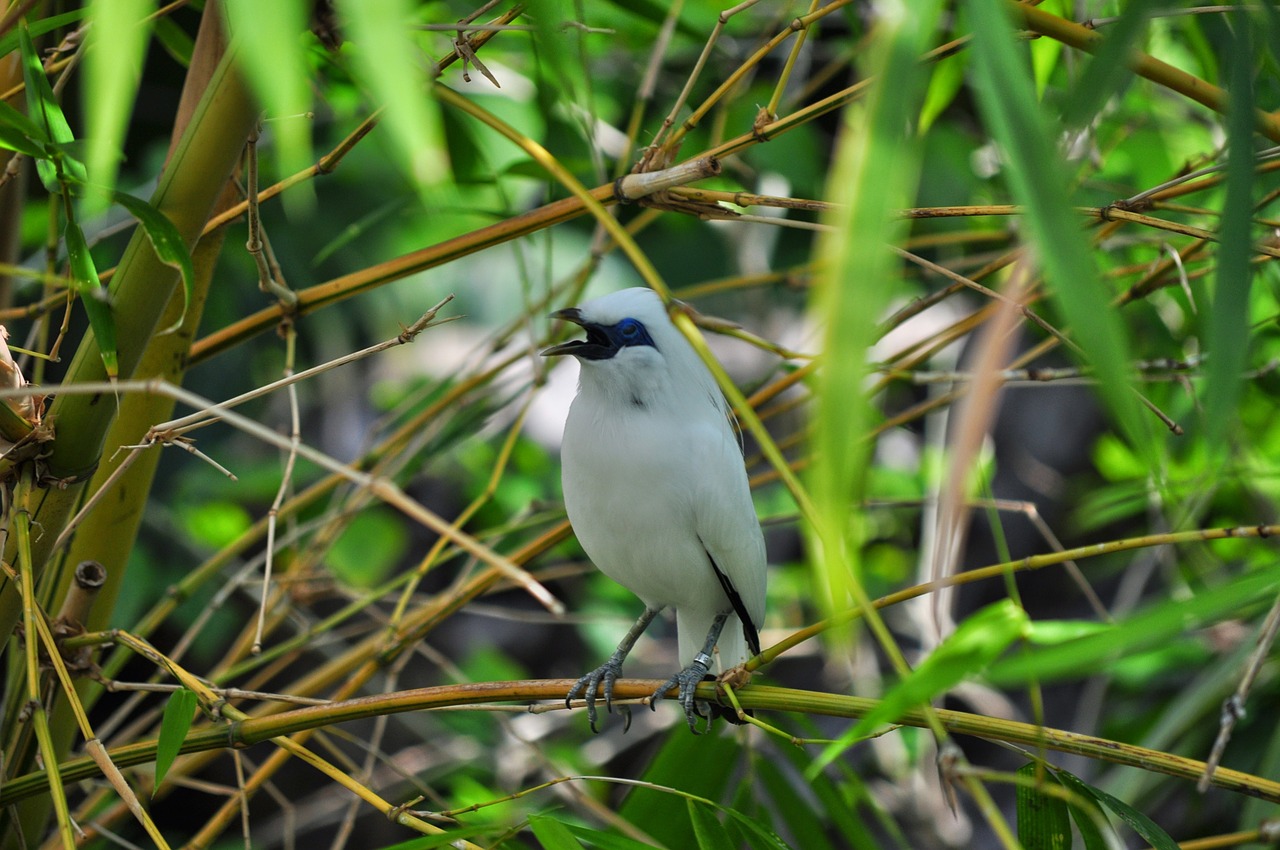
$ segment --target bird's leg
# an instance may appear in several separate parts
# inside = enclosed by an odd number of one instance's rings
[[[725,612],[717,615],[710,628],[703,648],[689,665],[669,679],[655,691],[651,699],[650,708],[656,710],[656,702],[660,699],[673,687],[679,686],[678,699],[684,709],[691,731],[697,734],[696,717],[702,716],[710,718],[698,710],[695,692],[697,685],[705,679],[712,661],[712,654],[730,612]]]
[[[647,607],[621,641],[614,652],[604,664],[577,680],[566,696],[566,708],[579,693],[583,693],[590,727],[595,733],[597,714],[595,705],[597,698],[597,691],[602,688],[606,710],[612,713],[612,700],[614,683],[621,675],[623,662],[639,638],[662,608]],[[630,717],[628,712],[628,725]]]

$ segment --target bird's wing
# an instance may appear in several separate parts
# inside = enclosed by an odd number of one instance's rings
[[[763,537],[753,503],[741,453],[726,420],[696,426],[694,459],[698,472],[694,508],[697,535],[714,565],[737,594],[753,626],[757,629],[763,624],[766,581],[766,559]]]

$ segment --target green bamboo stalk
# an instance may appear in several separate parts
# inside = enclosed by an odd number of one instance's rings
[[[453,706],[562,699],[573,680],[535,680],[446,685],[359,698],[262,717],[248,718],[223,727],[192,732],[184,741],[182,753],[252,745],[284,735],[300,733],[356,719]],[[960,711],[936,709],[936,716],[950,733],[1085,756],[1106,763],[1124,765],[1193,781],[1203,773],[1204,762],[1100,737]],[[795,712],[849,718],[860,718],[880,705],[878,699],[751,684],[733,691],[744,709]],[[1272,802],[1280,802],[1280,781],[1221,768],[1214,774],[1214,786]],[[43,772],[34,772],[9,782],[0,792],[0,807],[45,791],[48,778]],[[154,761],[156,744],[153,739],[111,749],[112,762],[122,767]],[[616,682],[615,700],[636,700],[649,696],[661,680],[629,679]],[[61,779],[67,783],[97,775],[98,769],[92,760],[84,757],[61,764]],[[900,724],[925,728],[928,722],[924,710],[914,710],[897,719]],[[710,683],[699,686],[699,698],[716,699],[715,686]]]
[[[192,121],[173,154],[151,203],[172,220],[188,247],[195,243],[234,167],[256,116],[256,110],[228,55],[216,69]],[[47,415],[56,429],[44,483],[49,484],[38,504],[35,520],[45,530],[33,547],[33,564],[39,576],[50,559],[50,548],[80,500],[84,484],[97,468],[108,430],[118,413],[119,400],[106,393],[93,395],[59,394]],[[133,377],[177,286],[178,272],[158,259],[145,233],[138,229],[128,246],[112,283],[113,310],[119,338],[119,377]],[[68,370],[67,383],[93,382],[107,379],[96,341],[89,335],[81,344]],[[0,633],[7,634],[16,620],[16,596],[10,587],[0,591]]]
[[[44,572],[89,556],[100,561],[109,550],[111,587],[98,602],[96,618],[106,618],[124,573],[124,564],[134,533],[120,534],[121,515],[99,511],[76,538],[68,560],[56,558],[51,546],[80,502],[87,478],[95,471],[109,432],[121,411],[126,415],[113,437],[124,442],[157,411],[147,409],[153,399],[122,400],[106,395],[59,394],[48,414],[56,430],[44,483],[53,485],[34,495],[34,520],[44,532],[32,544],[32,567],[46,593],[41,601],[50,608],[70,578]],[[257,112],[228,52],[217,63],[190,122],[174,150],[151,203],[170,219],[189,248],[194,245],[235,166]],[[146,234],[138,227],[111,282],[112,307],[119,338],[119,373],[122,378],[133,377],[144,364],[148,370],[183,368],[181,356],[198,321],[199,307],[188,307],[186,334],[157,335],[157,329],[173,324],[184,300],[177,292],[178,272],[158,259]],[[96,340],[90,335],[82,341],[68,370],[67,383],[99,381],[106,377]],[[64,703],[52,718],[51,738],[59,752],[66,752],[75,736],[74,720]],[[133,503],[122,506],[136,528],[155,463],[134,471],[139,486],[130,489]],[[0,589],[0,633],[8,634],[20,609],[12,586]],[[24,823],[39,824],[47,817],[47,805],[24,815]],[[17,770],[23,762],[7,753],[6,764]],[[11,678],[21,674],[21,669],[12,669]]]
[[[132,549],[160,453],[154,450],[139,458],[117,485],[117,497],[102,503],[85,518],[62,561],[70,565],[90,558],[101,564],[108,575],[85,627],[94,630],[105,627],[124,579],[128,556]],[[150,340],[135,373],[140,378],[158,377],[178,385],[186,368],[185,353],[199,325],[214,269],[225,237],[225,229],[201,235],[192,254],[195,273],[189,298],[176,288],[158,326],[176,328],[175,332],[155,335]],[[179,145],[195,113],[200,92],[207,90],[228,50],[220,19],[213,13],[202,20],[173,134],[173,145]],[[152,424],[172,418],[173,399],[157,394],[125,395],[105,440],[107,447],[139,444]],[[96,493],[128,454],[112,452],[105,458],[88,485],[87,493]],[[220,209],[234,204],[238,197],[230,182],[226,183],[215,208]],[[60,600],[69,586],[70,572],[65,570],[51,598]],[[81,687],[87,705],[91,705],[98,690]]]

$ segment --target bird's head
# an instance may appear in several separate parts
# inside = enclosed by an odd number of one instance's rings
[[[553,317],[579,324],[586,333],[586,338],[562,343],[543,350],[543,356],[574,355],[582,365],[581,389],[600,392],[642,407],[663,400],[673,402],[688,398],[704,400],[709,396],[717,406],[723,402],[712,377],[687,341],[672,323],[660,298],[648,288],[630,288],[554,313]]]
[[[580,325],[587,334],[586,340],[573,340],[548,348],[542,352],[543,356],[572,355],[583,361],[604,361],[615,360],[620,363],[636,359],[649,359],[659,351],[654,336],[662,337],[677,333],[656,293],[645,288],[632,288],[595,299],[580,306],[558,311],[551,316]],[[646,347],[653,352],[640,351]]]

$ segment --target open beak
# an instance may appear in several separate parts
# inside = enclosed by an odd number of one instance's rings
[[[549,356],[572,355],[579,351],[585,346],[593,344],[591,337],[591,326],[583,320],[580,309],[571,307],[551,313],[551,318],[571,322],[583,327],[588,331],[588,339],[584,340],[579,339],[567,341],[550,347],[541,352],[541,356]],[[602,340],[597,340],[596,345]]]

